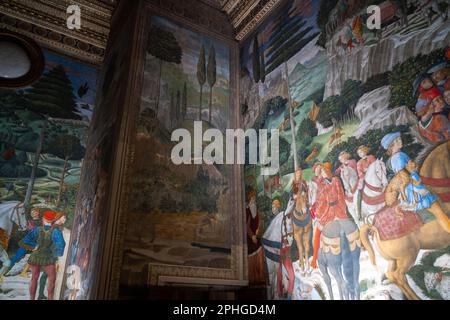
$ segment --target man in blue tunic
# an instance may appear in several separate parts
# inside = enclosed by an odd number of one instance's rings
[[[30,285],[30,299],[35,300],[38,281],[41,269],[47,274],[48,280],[47,286],[48,288],[48,300],[53,300],[56,277],[56,263],[59,257],[63,256],[64,250],[66,245],[61,231],[57,228],[53,226],[53,222],[58,218],[58,214],[54,212],[48,211],[43,213],[43,225],[36,228],[26,235],[24,239],[20,243],[21,247],[32,252],[28,261],[28,263],[32,272],[32,277]]]
[[[437,200],[438,200],[437,196],[429,191],[422,183],[419,174],[412,169],[412,164],[413,162],[407,154],[402,151],[403,145],[400,132],[395,132],[387,135],[382,139],[381,144],[390,157],[387,163],[387,167],[390,168],[396,176],[401,172],[408,172],[411,178],[411,182],[406,187],[403,193],[404,197],[400,197],[400,208],[404,211],[418,211],[426,209],[432,213],[437,219],[443,229],[450,233],[450,220],[447,216]]]

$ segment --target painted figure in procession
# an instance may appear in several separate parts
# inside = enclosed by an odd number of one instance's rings
[[[310,210],[308,188],[306,181],[303,180],[303,174],[301,169],[296,169],[294,180],[292,187],[291,196],[296,205],[292,213],[292,217],[294,237],[298,251],[300,266],[303,271],[309,271],[310,243],[312,232],[312,218]]]
[[[285,210],[281,212],[281,204],[280,200],[276,199],[272,203],[272,210],[273,218],[269,225],[265,231],[261,241],[264,248],[264,253],[269,281],[269,297],[273,299],[284,299],[282,298],[292,299],[295,282],[295,275],[290,254],[293,242],[293,226],[291,218],[295,203],[291,198]],[[287,286],[285,285],[287,281]]]
[[[38,284],[38,280],[42,269],[47,275],[48,279],[48,300],[53,300],[56,280],[56,264],[59,257],[63,256],[64,250],[66,245],[62,234],[59,229],[52,224],[59,218],[57,213],[50,211],[43,212],[43,222],[41,227],[38,227],[31,231],[21,242],[21,247],[22,247],[32,252],[28,261],[32,273],[32,277],[30,285],[30,299],[35,301],[36,292]]]
[[[386,196],[386,201],[388,206],[394,205],[397,200],[395,196],[390,200],[391,190],[399,190],[401,196],[400,201],[400,206],[403,211],[412,211],[429,210],[435,217],[443,229],[450,233],[450,220],[441,206],[436,195],[429,190],[422,183],[420,175],[417,172],[417,168],[414,163],[406,153],[402,151],[403,144],[401,136],[401,133],[397,132],[386,135],[382,140],[381,144],[386,151],[389,157],[387,165],[396,175],[389,184]]]
[[[266,276],[264,266],[264,252],[261,243],[261,237],[263,233],[264,222],[260,213],[257,208],[256,201],[256,192],[252,190],[248,192],[247,198],[248,200],[248,205],[246,209],[247,237],[248,258],[249,272],[249,282],[252,284],[264,284],[266,281]]]

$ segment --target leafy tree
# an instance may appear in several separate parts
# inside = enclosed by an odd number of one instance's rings
[[[160,60],[159,61],[159,74],[157,87],[156,106],[156,115],[158,115],[159,106],[160,98],[161,84],[163,61],[170,63],[180,64],[182,59],[183,53],[181,48],[175,36],[171,32],[157,26],[152,26],[150,32],[148,49],[148,53]]]
[[[341,94],[342,103],[344,108],[343,113],[345,113],[348,109],[356,104],[361,96],[362,96],[361,83],[360,81],[351,80],[347,80],[344,84]]]
[[[301,138],[305,136],[313,137],[317,136],[318,132],[318,130],[314,122],[308,118],[305,118],[300,124],[298,129],[297,138]]]
[[[285,138],[281,137],[280,136],[279,143],[279,157],[280,165],[282,165],[287,162],[290,156],[291,152],[291,145]]]
[[[322,103],[320,107],[320,111],[318,115],[317,120],[322,126],[326,127],[330,127],[333,123],[333,119],[339,119],[344,114],[343,110],[345,109],[341,99],[339,95],[335,96],[330,96]]]
[[[402,63],[395,66],[389,77],[389,81],[392,89],[391,92],[390,107],[393,108],[406,105],[410,110],[414,111],[415,106],[417,99],[413,92],[413,84],[416,78],[427,71],[432,65],[442,60],[445,56],[445,49],[438,49],[427,55],[419,55],[409,59]]]
[[[175,211],[174,208],[176,205],[176,201],[175,201],[170,193],[167,193],[161,198],[159,208],[162,212],[168,213],[172,213]]]
[[[204,45],[202,45],[197,66],[197,79],[200,86],[200,94],[199,115],[199,121],[203,120],[202,119],[202,112],[203,86],[205,85],[206,81],[206,67],[205,50]]]
[[[58,65],[43,75],[26,93],[25,98],[29,101],[28,105],[31,111],[41,114],[45,114],[53,118],[76,119],[81,119],[80,115],[78,115],[72,83],[67,74],[63,66]]]
[[[207,80],[210,87],[209,111],[209,123],[211,123],[212,117],[212,100],[213,88],[216,83],[217,79],[216,55],[214,46],[212,45],[210,49],[208,61],[207,72]]]
[[[70,159],[71,160],[80,160],[84,157],[85,149],[81,144],[78,138],[71,135],[59,135],[52,143],[48,152],[64,160],[64,164],[62,173],[61,177],[57,201],[57,207],[60,207],[61,197],[64,187],[64,182]]]

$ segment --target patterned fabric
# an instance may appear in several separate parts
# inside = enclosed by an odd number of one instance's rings
[[[377,229],[381,240],[383,241],[396,239],[404,236],[419,229],[422,225],[422,221],[420,217],[416,212],[412,212],[402,211],[403,215],[404,216],[400,216],[396,211],[397,205],[393,207],[386,207],[384,208],[376,214],[374,219],[373,224]]]
[[[9,237],[6,231],[2,229],[0,229],[0,246],[1,246],[6,250],[8,249],[9,241]]]

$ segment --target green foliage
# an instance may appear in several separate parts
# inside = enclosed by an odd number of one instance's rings
[[[271,114],[278,114],[282,111],[286,109],[287,101],[288,100],[280,96],[277,96],[265,102],[263,105],[259,115],[257,119],[256,119],[253,127],[256,129],[261,129],[265,128],[267,119],[270,113]]]
[[[207,69],[207,80],[210,87],[214,87],[215,84],[217,79],[217,75],[216,58],[215,48],[212,44],[209,53]]]
[[[364,94],[370,92],[374,90],[390,84],[389,82],[389,78],[391,74],[391,72],[384,72],[386,73],[379,74],[372,77],[368,79],[365,83],[361,85],[362,94]]]
[[[324,160],[332,163],[334,169],[339,166],[338,156],[340,152],[345,151],[349,152],[352,158],[358,159],[357,152],[357,148],[362,145],[369,146],[371,154],[378,158],[382,158],[386,161],[388,158],[386,151],[381,145],[381,140],[386,134],[394,132],[401,132],[404,146],[402,150],[412,157],[420,153],[421,149],[423,148],[420,144],[414,143],[414,139],[411,135],[407,125],[401,126],[389,126],[383,129],[379,129],[371,130],[358,139],[352,135],[346,142],[343,142],[334,147]]]
[[[447,249],[438,250],[426,253],[422,258],[419,264],[415,265],[408,271],[408,275],[413,279],[416,284],[428,298],[435,300],[443,300],[442,296],[434,289],[428,291],[424,280],[425,272],[436,273],[446,273],[446,270],[440,267],[435,267],[434,264],[437,259],[441,256],[446,254],[450,254],[450,247],[445,248]],[[448,270],[447,275],[448,277]]]
[[[343,88],[341,92],[341,96],[342,103],[344,107],[343,113],[347,112],[348,108],[356,104],[360,97],[362,96],[361,83],[360,81],[351,80],[347,80],[344,84]]]
[[[166,62],[180,64],[182,59],[183,53],[181,48],[175,36],[171,32],[156,26],[152,26],[150,33],[149,40],[148,52],[155,57]]]
[[[438,49],[427,55],[421,55],[411,58],[400,64],[396,65],[388,77],[392,88],[392,93],[389,106],[393,108],[405,105],[414,112],[414,108],[417,100],[413,93],[413,83],[419,76],[427,71],[433,64],[437,63],[445,57],[445,49]]]
[[[192,207],[200,211],[211,213],[216,213],[218,210],[217,202],[220,195],[212,192],[213,186],[216,182],[212,180],[209,176],[208,172],[201,168],[198,172],[195,180],[187,184],[184,189],[190,194],[190,202],[192,202]],[[172,204],[172,209],[173,211],[174,204]]]
[[[25,96],[28,101],[30,110],[38,114],[46,114],[46,115],[54,118],[75,119],[81,119],[77,112],[74,94],[72,84],[63,66],[59,65],[54,68],[43,75],[27,92]]]
[[[265,195],[262,196],[258,196],[256,201],[257,203],[257,207],[259,212],[263,215],[266,228],[272,217],[272,199],[269,197]]]
[[[318,129],[317,129],[315,124],[311,119],[307,117],[300,124],[298,128],[297,137],[297,139],[301,139],[306,136],[313,137],[317,136],[318,132]]]
[[[203,86],[206,82],[206,65],[205,50],[204,45],[202,45],[197,66],[197,79],[200,86]]]
[[[52,142],[47,152],[56,156],[61,159],[70,160],[81,160],[84,156],[85,150],[77,137],[70,135],[58,135]]]
[[[320,106],[320,111],[318,115],[317,120],[322,126],[326,127],[330,127],[333,123],[333,119],[339,120],[344,114],[345,108],[339,95],[335,96],[331,96],[326,99]]]
[[[285,138],[281,137],[280,136],[279,143],[279,157],[280,165],[282,165],[288,161],[291,151],[291,145]]]

